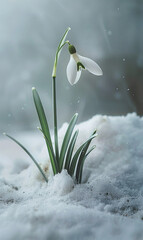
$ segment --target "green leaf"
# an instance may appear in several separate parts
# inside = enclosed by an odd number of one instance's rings
[[[89,141],[86,142],[81,152],[78,162],[76,172],[76,179],[78,184],[80,180],[80,172],[82,167],[82,163],[84,163],[84,158],[88,149],[89,146],[93,138],[94,138],[98,135],[94,134],[97,132],[95,130],[94,132],[89,140]]]
[[[66,170],[69,171],[69,167],[71,160],[72,155],[75,144],[78,134],[79,131],[77,130],[74,134],[72,138],[69,146],[68,149],[66,157],[64,169],[68,169]]]
[[[96,146],[95,145],[90,148],[90,149],[83,158],[81,164],[79,173],[79,177],[78,182],[81,183],[82,177],[83,167],[85,160],[87,157],[91,152],[92,151],[94,150]]]
[[[48,182],[48,180],[46,176],[40,166],[31,154],[22,144],[15,139],[9,135],[5,133],[3,134],[8,137],[19,145],[29,156],[35,164],[41,173],[46,182]]]
[[[96,145],[93,145],[86,154],[85,157],[87,157],[96,147]]]
[[[78,116],[77,112],[72,118],[67,129],[66,134],[65,132],[65,137],[64,137],[61,149],[60,156],[60,170],[62,170],[64,160],[66,151],[67,151],[67,149],[72,133],[75,125],[77,121]]]
[[[35,88],[32,88],[33,96],[34,101],[37,112],[41,126],[43,134],[44,134],[46,143],[48,150],[51,163],[54,175],[55,174],[59,172],[58,166],[58,163],[57,163],[53,149],[50,133],[49,128],[45,114],[44,109],[42,105],[42,103],[38,94],[38,93]]]
[[[74,170],[75,172],[76,165],[79,155],[81,151],[84,146],[84,144],[82,144],[78,149],[74,155],[72,159],[71,164],[69,170],[69,175],[72,176],[74,175]]]
[[[75,170],[79,156],[81,152],[85,145],[93,139],[96,135],[95,134],[93,135],[84,143],[80,146],[74,155],[72,159],[71,164],[69,169],[69,173],[72,177],[74,174]]]
[[[41,131],[44,137],[46,142],[48,143],[46,144],[49,144],[49,147],[52,153],[51,144],[50,146],[49,141],[45,135],[44,134],[41,128],[39,127],[36,128]],[[57,164],[57,162],[54,163]],[[59,167],[57,166],[56,164],[57,168]]]

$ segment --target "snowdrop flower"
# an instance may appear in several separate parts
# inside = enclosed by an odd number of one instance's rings
[[[79,55],[79,54],[76,53],[76,50],[74,46],[73,45],[69,45],[70,59],[70,60],[67,67],[67,77],[70,84],[73,85],[77,83],[78,82],[81,75],[82,68],[83,70],[87,70],[93,74],[99,76],[101,76],[103,73],[101,69],[98,65],[97,63],[90,59]]]

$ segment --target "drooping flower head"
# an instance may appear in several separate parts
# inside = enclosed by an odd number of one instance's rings
[[[87,70],[93,74],[99,76],[103,75],[103,73],[101,69],[98,65],[97,63],[90,59],[82,56],[76,53],[76,50],[74,46],[73,45],[69,45],[70,59],[70,60],[67,67],[67,76],[68,80],[72,86],[78,82],[81,75],[81,71],[83,70]]]

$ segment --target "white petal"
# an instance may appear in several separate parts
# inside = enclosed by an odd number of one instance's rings
[[[90,59],[82,56],[78,55],[79,58],[81,63],[84,65],[85,69],[86,69],[93,74],[98,76],[103,75],[103,73],[101,69],[97,63]]]
[[[74,84],[75,84],[79,81],[81,74],[81,69],[78,70],[80,71],[77,71],[76,79],[75,80]]]
[[[81,71],[77,71],[77,65],[75,61],[72,56],[71,54],[70,59],[70,60],[67,66],[67,68],[66,73],[67,71],[67,77],[70,84],[73,85],[78,82],[79,79],[81,74]]]

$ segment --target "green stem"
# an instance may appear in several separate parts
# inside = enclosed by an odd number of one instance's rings
[[[53,81],[53,103],[54,119],[54,133],[55,149],[56,161],[58,165],[58,171],[60,172],[59,154],[58,140],[58,136],[57,119],[57,113],[56,96],[56,75],[57,65],[60,54],[61,51],[63,47],[67,44],[69,44],[69,41],[65,41],[67,35],[70,29],[71,28],[67,28],[67,29],[64,34],[58,46],[55,57],[53,69],[52,75]]]
[[[58,135],[57,120],[57,111],[56,96],[56,77],[53,77],[53,103],[54,119],[54,134],[55,148],[55,152],[56,158],[58,165],[58,169],[59,167],[59,154],[58,139]]]
[[[56,77],[57,64],[60,53],[63,47],[67,44],[71,45],[70,44],[69,41],[65,41],[63,44],[58,47],[55,57],[54,64],[53,68],[52,77]]]

